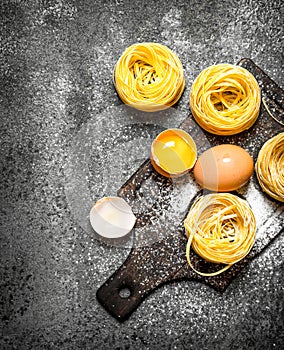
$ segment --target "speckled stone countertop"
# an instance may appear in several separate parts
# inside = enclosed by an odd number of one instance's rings
[[[165,44],[178,54],[183,64],[186,80],[186,88],[169,124],[178,126],[188,113],[188,96],[192,82],[200,71],[210,65],[223,62],[236,63],[243,57],[249,57],[283,88],[283,23],[284,9],[282,1],[145,1],[41,0],[3,0],[0,5],[1,40],[0,45],[1,176],[0,293],[0,349],[7,349],[229,349],[281,349],[284,344],[283,311],[283,261],[284,237],[280,235],[256,258],[248,265],[222,295],[201,283],[185,281],[163,286],[150,295],[125,323],[120,323],[109,315],[96,300],[95,294],[100,285],[122,264],[129,252],[129,248],[113,247],[97,240],[88,229],[84,205],[105,195],[115,194],[117,190],[148,155],[149,133],[136,129],[137,141],[126,137],[132,131],[131,124],[124,120],[121,111],[123,107],[112,84],[112,72],[115,62],[126,47],[136,42],[153,41]],[[74,199],[68,187],[70,176],[77,175],[67,170],[74,151],[80,159],[76,169],[86,165],[88,177],[78,171],[78,186],[88,186],[88,197],[84,203],[84,193]],[[111,143],[113,139],[120,135],[122,141]],[[84,155],[89,152],[88,165]]]

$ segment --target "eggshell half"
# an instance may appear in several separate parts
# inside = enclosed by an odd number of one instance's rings
[[[125,200],[119,197],[104,197],[99,200],[95,203],[91,209],[90,214],[90,221],[91,225],[96,232],[101,236],[107,238],[119,238],[124,236],[128,234],[132,229],[136,221],[136,217],[133,213],[131,208]]]
[[[253,173],[254,165],[253,159],[246,150],[239,146],[227,144],[216,146],[207,150],[200,156],[195,165],[194,170],[194,175],[196,180],[202,188],[208,189],[212,191],[222,192],[233,191],[243,186],[249,179]]]

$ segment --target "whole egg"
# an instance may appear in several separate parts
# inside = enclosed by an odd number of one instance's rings
[[[239,146],[228,144],[218,145],[207,150],[200,156],[195,165],[194,170],[194,175],[196,180],[202,188],[208,189],[212,191],[223,192],[232,191],[238,189],[246,183],[252,175],[254,167],[253,159],[246,150]]]

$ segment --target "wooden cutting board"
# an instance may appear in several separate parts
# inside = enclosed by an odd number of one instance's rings
[[[283,229],[284,225],[283,204],[272,199],[262,192],[255,175],[251,178],[249,186],[235,193],[248,201],[255,213],[261,210],[255,245],[247,257],[220,275],[212,277],[204,277],[197,274],[188,266],[185,255],[185,249],[187,240],[183,226],[183,221],[191,205],[198,196],[207,192],[198,189],[190,173],[184,178],[176,180],[167,179],[156,173],[148,159],[118,191],[118,195],[124,198],[132,208],[137,208],[135,213],[138,218],[134,230],[135,239],[133,247],[128,257],[121,267],[99,288],[96,295],[99,302],[115,317],[121,321],[126,320],[147,295],[162,284],[183,279],[199,281],[207,284],[217,290],[223,292],[240,271],[250,260],[261,252]],[[196,142],[199,155],[210,146],[227,143],[238,144],[247,150],[256,161],[258,153],[261,147],[267,140],[280,132],[284,132],[284,127],[278,123],[270,116],[262,105],[259,117],[255,124],[248,130],[233,136],[215,136],[200,130],[191,114],[183,122],[179,127],[189,133]],[[258,81],[262,94],[269,108],[278,119],[284,124],[284,91],[257,66],[249,59],[242,59],[238,64],[251,72]],[[188,203],[179,210],[175,210],[174,216],[168,219],[172,221],[168,226],[165,214],[172,203],[171,194],[175,194],[174,204],[179,203],[179,196],[187,196]],[[210,264],[192,252],[192,259],[193,265],[202,271],[208,272],[216,269],[216,265]]]

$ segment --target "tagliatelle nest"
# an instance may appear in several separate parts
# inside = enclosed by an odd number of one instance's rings
[[[164,45],[153,43],[137,43],[127,48],[119,59],[114,69],[114,82],[117,92],[124,103],[142,111],[152,112],[166,109],[175,104],[181,96],[185,86],[185,82],[182,65],[177,55]]]
[[[230,193],[218,193],[216,194],[209,194],[198,198],[192,206],[184,222],[184,224],[188,238],[186,253],[187,260],[191,268],[200,275],[207,276],[213,276],[223,272],[237,262],[243,259],[250,251],[255,241],[256,225],[256,219],[251,209],[246,201]],[[191,248],[200,256],[209,262],[225,264],[227,265],[217,272],[209,273],[204,273],[196,270],[192,265],[190,257],[190,250]]]
[[[258,180],[264,192],[265,192],[273,198],[279,201],[284,202],[284,132],[275,136],[267,141],[262,147],[259,153],[255,168]]]
[[[251,127],[258,117],[261,102],[260,89],[256,80],[252,74],[245,69],[241,67],[229,64],[220,64],[211,66],[202,71],[193,83],[190,95],[190,105],[192,113],[197,122],[202,128],[211,133],[219,135],[231,135],[239,133]]]

